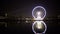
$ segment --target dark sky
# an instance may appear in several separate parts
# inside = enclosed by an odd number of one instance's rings
[[[9,14],[15,16],[32,16],[32,11],[35,6],[43,6],[45,8],[47,12],[47,16],[57,15],[58,11],[60,11],[59,8],[59,2],[54,0],[2,0],[0,4],[1,9],[0,7],[1,13],[3,10],[4,14],[6,11],[8,14],[9,16]]]

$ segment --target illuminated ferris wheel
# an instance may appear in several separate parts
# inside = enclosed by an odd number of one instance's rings
[[[46,15],[46,11],[44,7],[40,6],[36,6],[32,11],[32,15],[34,19],[35,20],[37,20],[38,21],[36,21],[34,21],[34,22],[32,26],[32,31],[36,34],[45,34],[45,33],[47,29],[47,27],[43,20],[44,19]],[[42,20],[40,21],[39,22],[38,20]]]

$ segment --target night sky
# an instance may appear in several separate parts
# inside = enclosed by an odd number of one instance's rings
[[[24,17],[32,17],[32,11],[35,6],[43,6],[46,10],[47,13],[46,15],[47,17],[57,17],[58,15],[60,15],[60,12],[59,11],[60,11],[60,4],[59,1],[56,0],[56,1],[55,0],[2,0],[0,1],[0,16],[3,16],[6,13],[8,14],[8,16],[24,16]],[[55,33],[59,33],[60,30],[59,27],[58,27],[59,25],[57,24],[57,21],[54,21],[54,22],[53,21],[49,21],[49,23],[48,23],[48,20],[46,24],[48,25],[48,30],[47,31],[46,34],[55,34]],[[22,32],[26,32],[25,34],[31,33],[30,34],[33,34],[30,28],[32,26],[29,27],[29,26],[25,25],[26,26],[25,29],[23,30],[24,27],[21,25],[22,28],[21,29],[23,29],[21,30]],[[16,28],[17,30],[15,30],[15,31],[13,29],[10,29],[14,31],[13,33],[15,33],[16,32],[16,34],[19,32],[18,30],[19,28],[17,27],[18,25],[16,26],[17,28]],[[11,31],[8,29],[9,32]],[[25,29],[28,29],[27,31]],[[18,31],[17,33],[16,31]],[[31,25],[31,24],[28,24]],[[27,33],[27,32],[29,32]],[[53,22],[53,23],[52,23]],[[54,24],[54,25],[53,24]],[[14,27],[14,26],[13,27]],[[28,28],[27,27],[28,27]],[[18,29],[17,29],[18,28]],[[29,29],[30,29],[30,30]],[[58,30],[57,30],[58,29]],[[22,30],[23,30],[23,31]],[[21,33],[20,34],[21,34]]]
[[[48,15],[51,16],[49,15],[53,16],[51,15],[57,15],[57,13],[59,10],[59,2],[54,0],[55,1],[47,0],[39,0],[41,1],[37,0],[29,0],[31,1],[23,0],[18,0],[20,1],[16,0],[2,0],[0,4],[2,5],[0,5],[1,9],[0,7],[1,13],[3,10],[4,14],[6,11],[9,15],[18,16],[32,16],[32,14],[31,14],[34,7],[37,6],[43,6],[46,10]]]

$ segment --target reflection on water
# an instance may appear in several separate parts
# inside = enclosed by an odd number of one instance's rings
[[[20,19],[20,23],[16,23],[19,21],[11,21],[11,20],[7,22],[3,21],[5,22],[0,22],[0,32],[8,32],[8,34],[11,33],[17,33],[18,34],[18,33],[22,34],[20,33],[25,34],[23,33],[28,34],[30,34],[28,33],[33,34],[32,30],[32,26],[33,22],[29,23],[26,23],[25,20],[21,21]],[[51,20],[49,21],[43,21],[46,23],[47,27],[47,29],[46,34],[54,34],[56,32],[57,33],[59,31],[57,25],[58,25],[57,20]],[[7,26],[6,28],[4,23],[8,23],[7,24],[6,26]]]
[[[33,26],[32,24],[32,29],[35,34],[40,33],[38,34],[42,33],[45,33],[47,28],[46,24],[42,21],[34,21]]]

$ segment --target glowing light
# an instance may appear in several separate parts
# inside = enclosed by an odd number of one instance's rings
[[[38,11],[37,14],[37,18],[38,16],[41,17],[41,12]]]
[[[46,11],[44,7],[40,6],[36,6],[32,11],[32,15],[34,19],[35,20],[39,20],[37,21],[35,21],[32,26],[32,29],[35,34],[40,34],[45,33],[47,28],[46,24],[42,21],[44,19],[46,15]],[[41,21],[39,21],[40,19]]]
[[[46,24],[42,21],[35,21],[32,26],[32,29],[35,34],[40,33],[38,34],[45,33],[47,28]],[[44,31],[41,32],[36,32],[35,28],[36,29],[37,27],[37,30],[41,31],[42,30]],[[39,30],[39,29],[40,29],[40,30]]]
[[[36,22],[37,25],[35,26],[39,29],[42,29],[42,23],[39,23],[39,20],[37,24]]]
[[[37,6],[32,10],[32,15],[36,21],[37,18],[38,20],[43,20],[46,15],[46,11],[45,8],[42,7],[42,6]],[[38,18],[39,18],[39,19]]]
[[[28,23],[27,19],[25,22]]]
[[[37,14],[37,18],[41,18],[41,12],[38,11]]]

